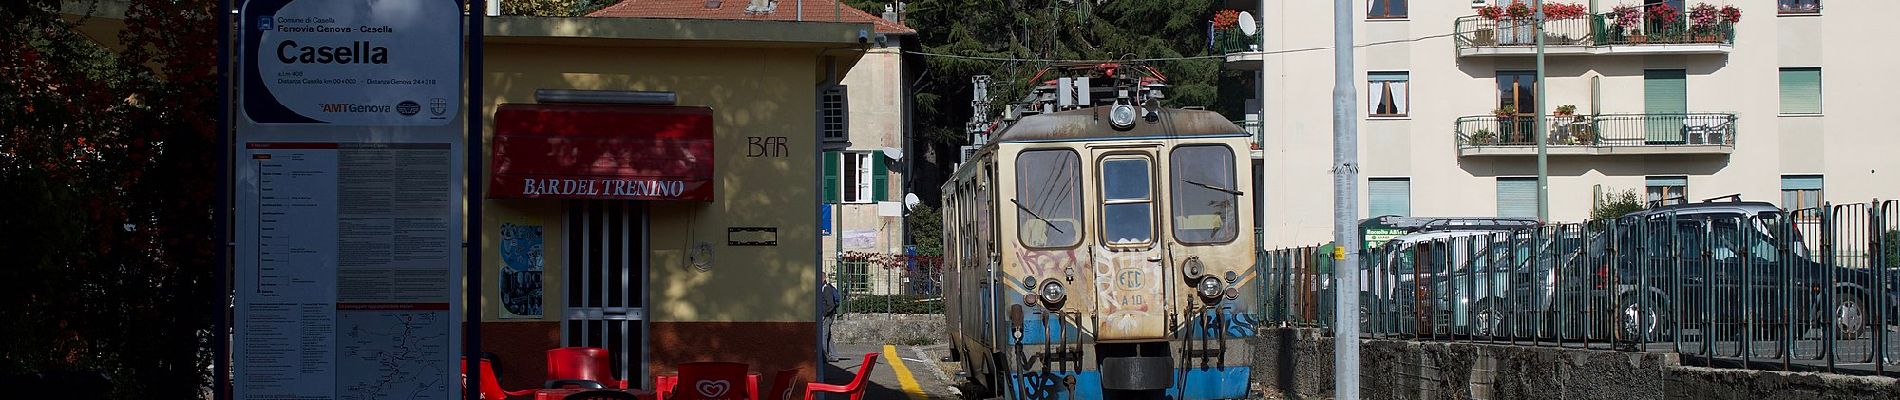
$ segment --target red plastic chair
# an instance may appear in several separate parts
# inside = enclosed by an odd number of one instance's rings
[[[485,400],[503,400],[510,396],[529,396],[535,393],[534,389],[511,391],[504,390],[499,383],[498,378],[489,359],[482,359],[479,364],[481,374],[480,391],[480,397]],[[466,377],[466,358],[464,357],[461,371]]]
[[[836,393],[848,395],[851,400],[862,400],[868,378],[875,365],[878,353],[872,352],[865,355],[862,365],[856,375],[848,385],[836,385],[817,382],[807,383],[804,392],[804,400],[817,400],[816,393]]]
[[[783,370],[776,373],[771,391],[767,393],[767,400],[793,400],[793,396],[797,394],[797,376],[800,371],[799,367]]]
[[[607,349],[592,347],[568,347],[547,350],[547,380],[544,386],[548,388],[557,388],[569,386],[577,386],[588,387],[590,382],[599,384],[601,388],[625,389],[627,382],[612,378]]]
[[[661,400],[758,400],[757,376],[749,373],[749,366],[742,363],[720,362],[692,362],[678,365],[679,375],[673,378],[674,382],[669,392],[672,397],[662,397]]]
[[[678,381],[677,375],[660,375],[655,377],[655,385],[654,390],[656,399],[663,400],[670,399],[672,393]]]

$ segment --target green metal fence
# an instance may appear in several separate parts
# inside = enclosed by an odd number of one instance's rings
[[[1892,375],[1900,359],[1900,228],[1900,202],[1889,200],[1780,212],[1660,212],[1615,219],[1460,235],[1371,250],[1362,256],[1360,328],[1367,337],[1681,353],[1690,364],[1721,367]],[[1330,326],[1333,274],[1322,262],[1323,246],[1263,251],[1259,273],[1263,278],[1263,319],[1290,325]]]

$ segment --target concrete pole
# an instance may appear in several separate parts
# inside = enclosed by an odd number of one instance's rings
[[[1548,126],[1544,110],[1547,109],[1545,51],[1545,15],[1541,0],[1533,0],[1533,13],[1536,54],[1535,59],[1535,83],[1534,118],[1537,152],[1537,186],[1538,220],[1546,222],[1550,222],[1548,183],[1549,179],[1547,146]]]
[[[1335,340],[1335,395],[1342,400],[1355,400],[1359,398],[1360,359],[1358,313],[1360,292],[1358,254],[1361,249],[1357,228],[1357,182],[1358,176],[1356,90],[1354,83],[1354,27],[1353,20],[1354,0],[1335,0],[1334,21],[1334,73],[1335,85],[1333,93],[1334,155],[1334,275],[1337,282],[1333,324]]]

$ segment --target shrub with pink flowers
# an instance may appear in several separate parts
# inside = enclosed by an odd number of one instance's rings
[[[1691,28],[1695,33],[1702,34],[1710,34],[1716,31],[1718,22],[1720,24],[1721,16],[1719,11],[1715,6],[1704,3],[1699,3],[1689,9],[1689,19],[1691,24]]]
[[[1642,14],[1640,9],[1636,7],[1625,5],[1619,5],[1613,9],[1612,13],[1615,26],[1626,32],[1635,32],[1642,25]]]
[[[1725,5],[1720,10],[1721,19],[1724,24],[1733,24],[1737,23],[1741,20],[1742,14],[1738,8],[1729,5]]]

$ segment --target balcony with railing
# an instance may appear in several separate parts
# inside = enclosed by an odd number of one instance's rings
[[[1731,7],[1717,8],[1700,4],[1686,14],[1664,6],[1650,6],[1646,8],[1623,8],[1598,14],[1552,16],[1545,23],[1546,55],[1726,54],[1731,51],[1735,38],[1735,25],[1739,22],[1740,12]],[[1536,33],[1532,17],[1515,17],[1510,14],[1466,15],[1455,20],[1454,43],[1460,57],[1487,56],[1527,56],[1535,54]]]
[[[1261,157],[1263,132],[1261,121],[1249,121],[1245,120],[1241,121],[1231,121],[1240,127],[1249,134],[1249,139],[1250,151],[1253,157],[1257,158]]]
[[[1264,22],[1256,22],[1254,26],[1254,35],[1245,34],[1238,26],[1220,26],[1224,24],[1210,22],[1208,45],[1211,54],[1225,55],[1225,62],[1232,63],[1251,62],[1255,64],[1261,61],[1260,40],[1260,35],[1264,33]],[[1235,66],[1247,69],[1255,69],[1258,67],[1250,68],[1240,65]]]
[[[1548,154],[1558,156],[1622,155],[1725,155],[1733,152],[1736,138],[1736,116],[1731,113],[1657,113],[1646,114],[1550,115],[1545,120],[1550,126],[1545,140]],[[1523,156],[1536,155],[1534,115],[1500,115],[1469,116],[1458,118],[1455,124],[1456,143],[1460,156]]]

